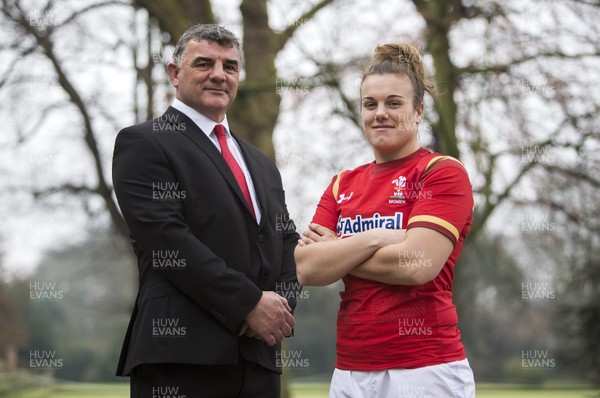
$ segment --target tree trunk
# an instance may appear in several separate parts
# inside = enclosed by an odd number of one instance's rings
[[[280,98],[276,95],[275,86],[277,72],[275,66],[275,58],[277,54],[277,35],[269,28],[266,0],[243,0],[240,7],[243,19],[244,49],[244,67],[246,74],[245,80],[240,86],[237,99],[230,113],[234,128],[242,137],[258,148],[270,158],[275,160],[275,153],[272,140],[272,136],[279,112]]]
[[[184,32],[190,27],[199,23],[215,23],[215,20],[211,5],[210,0],[135,0],[134,4],[139,7],[146,9],[151,16],[157,18],[160,27],[162,31],[169,33],[171,42],[174,46]]]
[[[16,370],[17,366],[17,349],[15,345],[14,344],[10,344],[6,347],[5,351],[6,369],[9,372]]]
[[[438,85],[440,95],[435,105],[439,120],[432,128],[435,140],[435,150],[445,155],[449,155],[456,158],[460,158],[456,135],[456,104],[454,98],[454,92],[457,84],[456,69],[450,58],[450,50],[449,33],[452,21],[452,15],[447,11],[454,1],[451,0],[444,0],[440,1],[414,1],[419,11],[426,21],[428,31],[427,40],[427,50],[432,55],[435,72],[435,80]]]

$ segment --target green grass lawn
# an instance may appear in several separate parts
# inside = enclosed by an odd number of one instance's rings
[[[477,397],[480,398],[600,398],[600,389],[585,388],[584,386],[577,386],[555,385],[546,387],[542,389],[539,388],[535,389],[516,385],[498,384],[490,384],[482,383],[477,386]],[[292,384],[291,389],[293,398],[327,398],[328,394],[328,384],[320,383]]]
[[[486,384],[482,383],[477,386],[477,398],[596,398],[600,397],[600,390],[570,385],[572,386],[555,385],[546,387],[542,389],[531,389],[516,385],[498,384]],[[127,384],[90,384],[66,383],[57,385],[51,388],[23,391],[7,396],[6,398],[128,398],[129,388]],[[291,385],[291,391],[293,398],[326,398],[328,391],[328,383],[297,383]]]

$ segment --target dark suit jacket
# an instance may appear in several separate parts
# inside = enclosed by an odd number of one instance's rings
[[[263,291],[276,291],[285,296],[294,308],[298,290],[293,253],[298,236],[288,215],[280,175],[274,164],[254,147],[236,138],[251,174],[262,216],[259,226],[250,212],[233,174],[215,146],[193,121],[171,106],[160,118],[121,130],[116,139],[113,163],[113,182],[118,202],[131,233],[133,249],[138,259],[139,277],[139,291],[118,364],[117,375],[129,375],[135,365],[150,363],[207,364],[237,364],[238,351],[247,359],[276,371],[275,347],[269,347],[263,342],[238,335],[244,319],[257,303]]]

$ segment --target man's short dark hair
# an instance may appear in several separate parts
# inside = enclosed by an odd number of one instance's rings
[[[173,54],[173,60],[177,66],[180,66],[181,57],[189,40],[199,41],[204,40],[211,42],[215,42],[221,46],[230,47],[235,46],[241,54],[241,48],[239,40],[234,34],[222,26],[215,24],[197,24],[186,30],[175,47]]]

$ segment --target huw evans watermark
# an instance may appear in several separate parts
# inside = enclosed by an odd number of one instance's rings
[[[154,269],[182,269],[187,266],[187,262],[186,258],[181,258],[179,250],[152,250],[152,265]]]
[[[152,182],[152,197],[153,201],[182,201],[186,200],[187,196],[187,191],[180,189],[180,183],[175,181],[169,182],[163,181],[158,182]]]
[[[303,357],[302,350],[276,350],[276,365],[278,368],[297,369],[306,369],[310,367],[310,362],[308,358]]]
[[[556,367],[556,362],[554,358],[549,357],[549,350],[523,350],[521,354],[521,364],[523,369],[551,369]]]
[[[399,333],[398,331],[400,337],[421,337],[426,338],[432,335],[432,326],[425,326],[425,318],[406,318],[402,317],[404,318],[399,318]]]
[[[556,297],[556,292],[551,283],[544,281],[529,281],[525,282],[522,282],[522,300],[554,300]]]
[[[180,324],[180,319],[176,318],[152,318],[152,336],[159,338],[182,338],[187,336],[187,327]]]
[[[35,301],[47,301],[62,300],[64,294],[62,290],[57,289],[56,282],[30,282],[30,300]]]
[[[432,267],[433,263],[432,259],[426,256],[424,250],[400,250],[398,254],[398,260],[399,268],[425,268]]]
[[[152,398],[190,398],[186,395],[180,393],[180,387],[176,386],[152,386]]]
[[[556,223],[551,220],[549,214],[543,214],[537,213],[529,214],[531,213],[521,214],[520,220],[521,222],[521,230],[524,232],[551,232],[556,231],[557,227]]]
[[[30,350],[29,355],[29,365],[30,369],[39,370],[55,370],[63,368],[63,359],[56,356],[56,350]]]
[[[296,300],[296,301],[309,299],[310,292],[306,290],[302,290],[302,285],[298,282],[276,282],[275,292],[279,295],[289,300]]]
[[[423,386],[401,386],[398,391],[398,398],[438,398],[428,393],[427,388]]]

